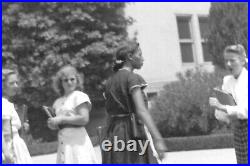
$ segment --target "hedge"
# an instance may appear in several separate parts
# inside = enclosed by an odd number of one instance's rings
[[[199,68],[194,69],[186,71],[185,73],[179,73],[177,76],[178,80],[166,84],[152,103],[151,113],[160,131],[164,137],[179,137],[188,136],[205,135],[210,134],[225,127],[225,124],[221,123],[215,119],[214,114],[214,110],[209,104],[209,97],[213,96],[213,88],[221,85],[223,76],[226,74],[224,70],[217,70],[213,73],[208,72]],[[227,127],[229,130],[231,126],[228,125]]]
[[[233,137],[232,133],[226,133],[222,134],[217,134],[201,136],[180,137],[165,138],[165,139],[168,149],[169,152],[178,151],[198,150],[201,149],[212,149],[229,148],[233,148]],[[47,143],[42,143],[38,144],[28,145],[28,148],[32,156],[47,154],[54,153],[57,151],[57,142],[51,142]],[[98,138],[98,136],[91,137],[92,144],[95,146],[98,146],[99,142],[98,143]]]

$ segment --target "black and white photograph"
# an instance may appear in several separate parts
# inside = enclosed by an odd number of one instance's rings
[[[248,2],[2,2],[2,164],[248,164]]]

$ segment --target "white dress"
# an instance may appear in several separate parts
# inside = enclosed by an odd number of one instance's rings
[[[12,148],[11,135],[9,134],[3,133],[3,134],[7,141],[7,146],[11,152],[14,147],[15,159],[15,163],[18,164],[31,164],[32,162],[32,160],[30,154],[26,145],[24,141],[19,135],[18,131],[21,127],[21,122],[19,117],[15,109],[14,104],[10,102],[6,99],[2,97],[2,121],[5,120],[11,120],[13,136],[13,146]]]
[[[78,127],[76,128],[65,128],[61,129],[58,133],[58,144],[57,163],[74,164],[97,164],[98,162],[95,152],[94,148],[86,130],[85,127]],[[53,108],[54,108],[56,112],[56,116],[66,116],[64,115],[71,116],[75,116],[76,114],[75,110],[74,109],[79,105],[86,102],[91,103],[88,96],[84,93],[79,91],[73,91],[69,96],[65,97],[61,97],[54,102]]]
[[[223,111],[217,110],[215,112],[215,117],[219,120],[224,121],[228,123],[230,122],[229,120],[229,116],[227,115],[236,115],[237,119],[243,119],[241,120],[248,119],[248,73],[247,69],[243,68],[241,73],[237,80],[235,79],[233,75],[228,75],[223,78],[223,81],[222,90],[228,93],[232,94],[232,95],[235,100],[235,101],[237,104],[236,106],[232,106],[226,105],[227,113],[221,112]]]
[[[226,106],[227,111],[229,115],[236,115],[238,119],[248,119],[248,73],[247,69],[243,68],[241,73],[237,80],[232,75],[226,76],[224,77],[223,82],[222,89],[227,92],[231,94],[235,100],[237,104],[236,106]]]

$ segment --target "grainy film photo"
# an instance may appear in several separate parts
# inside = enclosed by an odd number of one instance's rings
[[[2,2],[2,164],[168,164],[248,164],[248,2],[242,2],[17,2]]]

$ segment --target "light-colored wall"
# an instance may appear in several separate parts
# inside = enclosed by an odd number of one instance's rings
[[[128,4],[126,8],[126,14],[134,18],[136,22],[128,29],[129,34],[132,39],[134,32],[138,32],[137,38],[141,46],[145,62],[143,68],[137,72],[143,76],[149,84],[148,91],[157,91],[165,83],[176,79],[176,73],[183,71],[189,68],[194,68],[195,65],[206,65],[208,69],[212,67],[210,63],[203,63],[202,50],[200,43],[198,16],[208,16],[210,5],[208,2],[137,2]],[[177,15],[184,16],[192,16],[192,32],[194,37],[195,45],[194,51],[195,57],[195,63],[191,64],[182,64],[181,56],[176,18]]]

